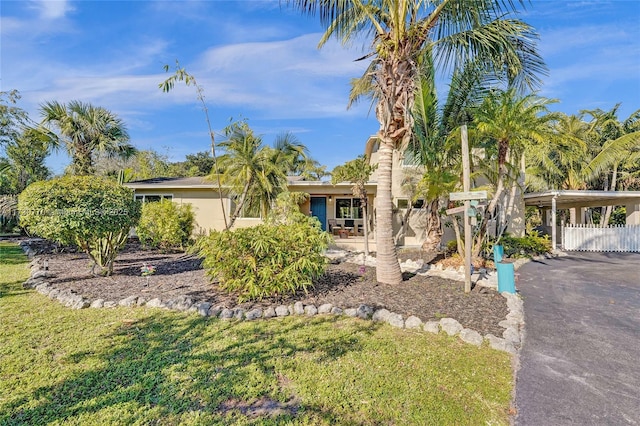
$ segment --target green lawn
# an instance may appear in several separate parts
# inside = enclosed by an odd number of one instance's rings
[[[510,356],[484,346],[480,349],[447,336],[400,330],[382,324],[341,317],[287,318],[253,322],[228,322],[164,310],[136,308],[70,310],[31,290],[23,290],[20,284],[27,278],[26,260],[17,246],[0,242],[0,424],[73,424],[77,425],[134,424],[239,424],[456,425],[507,424],[512,384]],[[280,414],[251,413],[246,408],[279,407]]]

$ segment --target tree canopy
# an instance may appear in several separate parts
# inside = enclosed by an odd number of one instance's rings
[[[89,175],[94,173],[96,156],[100,153],[109,156],[129,157],[134,153],[135,149],[129,142],[129,136],[124,122],[118,117],[107,109],[78,101],[72,101],[66,104],[54,101],[44,103],[41,107],[42,124],[51,130],[51,145],[56,149],[64,147],[72,160],[70,168],[71,174],[80,175]]]

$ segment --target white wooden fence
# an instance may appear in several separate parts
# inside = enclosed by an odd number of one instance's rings
[[[628,252],[640,252],[640,225],[627,225],[609,226],[603,229],[597,225],[567,225],[562,228],[562,242],[564,250],[575,251]]]

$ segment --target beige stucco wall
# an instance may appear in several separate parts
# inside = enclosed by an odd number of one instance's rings
[[[180,205],[190,204],[194,213],[196,224],[194,228],[194,233],[204,232],[211,230],[223,230],[225,227],[222,212],[222,208],[218,194],[210,189],[195,188],[183,189],[176,189],[166,188],[161,191],[149,189],[135,189],[136,195],[172,195],[174,202]],[[229,216],[230,202],[228,198],[223,198],[227,219]]]

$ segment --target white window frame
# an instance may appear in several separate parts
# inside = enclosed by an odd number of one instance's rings
[[[334,203],[335,208],[334,209],[334,214],[336,219],[348,219],[361,220],[363,217],[354,217],[354,211],[357,209],[362,210],[363,206],[361,204],[358,206],[354,206],[354,200],[357,200],[360,204],[361,202],[360,198],[354,197],[336,197]],[[338,200],[350,200],[350,205],[349,212],[348,216],[339,217],[338,213]]]
[[[143,203],[147,203],[146,198],[149,197],[160,197],[160,200],[168,199],[172,201],[174,197],[173,194],[169,193],[163,193],[137,194],[138,193],[134,194],[134,199]]]
[[[407,198],[397,198],[395,203],[397,208],[400,210],[405,210],[408,208],[409,204],[409,199]],[[413,208],[415,209],[419,209],[423,208],[425,204],[425,200],[421,198],[416,200],[413,204]],[[406,202],[406,207],[400,207],[400,201]]]
[[[262,215],[260,211],[257,216],[247,216],[246,213],[247,208],[247,204],[245,201],[245,204],[239,214],[238,219],[263,219]],[[235,210],[236,206],[235,200],[233,198],[229,198],[229,211],[232,215]]]

